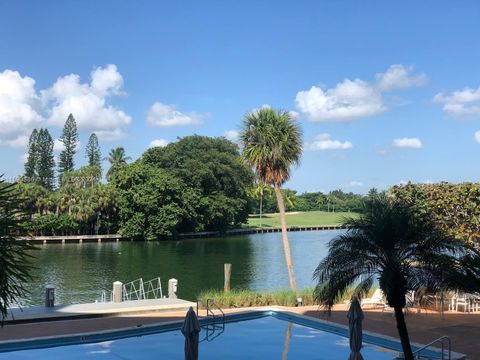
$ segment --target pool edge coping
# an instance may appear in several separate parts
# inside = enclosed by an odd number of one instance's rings
[[[128,337],[146,335],[176,330],[182,325],[184,320],[179,320],[169,321],[138,326],[131,326],[104,330],[67,334],[9,340],[0,341],[0,353],[53,347],[60,346],[68,346],[89,343],[108,341],[100,338],[107,335],[116,340]],[[320,324],[329,328],[338,328],[348,332],[348,326],[330,321],[316,318],[311,316],[295,313],[279,307],[254,307],[256,308],[247,309],[225,314],[225,322],[231,322],[256,319],[262,317],[271,316],[281,320],[287,320],[291,318],[294,323],[303,326],[308,326],[295,321],[297,319],[307,322]],[[394,337],[366,330],[362,333],[372,338],[376,338],[390,342],[400,344],[400,340]],[[451,351],[452,359],[455,360],[467,359],[466,354],[460,353],[455,351]],[[426,350],[436,353],[440,353],[441,349],[430,345]],[[207,324],[212,322],[208,317],[199,317],[199,321]],[[410,342],[413,347],[420,348],[426,345],[415,342]],[[336,331],[322,330],[345,337],[345,335]],[[374,344],[395,351],[399,350],[389,348],[380,344]],[[66,342],[62,344],[58,344],[62,339]],[[9,349],[8,345],[12,345],[12,349]],[[22,343],[26,346],[21,347]],[[363,340],[368,343],[372,343],[371,342]],[[2,349],[5,345],[6,349]]]

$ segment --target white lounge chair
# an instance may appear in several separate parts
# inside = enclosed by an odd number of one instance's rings
[[[475,311],[474,299],[473,298],[470,294],[462,293],[456,293],[452,298],[450,303],[449,310],[458,312],[460,307],[462,308],[464,312],[468,312],[469,313],[473,311]]]
[[[372,296],[373,297],[362,299],[361,302],[361,306],[368,305],[372,305],[375,309],[378,305],[378,307],[385,307],[386,303],[385,303],[383,291],[379,288],[377,289],[376,289]]]

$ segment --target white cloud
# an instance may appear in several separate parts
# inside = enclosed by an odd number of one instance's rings
[[[355,181],[350,181],[349,186],[350,187],[363,187],[364,185],[364,183],[359,181],[357,181],[353,180]]]
[[[112,141],[119,140],[126,137],[128,135],[126,131],[125,130],[120,128],[115,128],[117,129],[109,130],[96,130],[95,133],[99,139],[99,140]]]
[[[224,133],[224,137],[229,140],[233,142],[238,142],[239,140],[239,132],[235,130],[229,130]]]
[[[162,139],[154,139],[154,140],[150,142],[149,146],[150,148],[155,147],[163,147],[167,146],[170,142],[168,140]]]
[[[81,83],[79,75],[71,74],[58,78],[51,87],[37,92],[35,88],[35,80],[27,76],[21,76],[17,71],[5,70],[0,73],[0,142],[11,146],[18,147],[26,145],[25,139],[35,127],[45,127],[49,124],[62,126],[71,112],[74,116],[80,130],[94,131],[105,139],[112,138],[118,138],[120,134],[125,134],[125,128],[131,121],[131,117],[108,103],[109,97],[122,95],[123,79],[116,66],[112,64],[105,67],[95,68],[91,73],[91,83]]]
[[[381,94],[365,82],[358,79],[352,81],[347,79],[334,88],[324,91],[320,87],[312,86],[310,90],[297,92],[296,102],[299,109],[310,119],[316,121],[348,121],[363,117],[372,116],[381,113],[386,109],[382,102]]]
[[[19,135],[19,136],[13,139],[7,140],[5,142],[7,145],[13,148],[26,148],[29,141],[29,136],[25,135]]]
[[[321,150],[344,150],[351,149],[354,145],[349,141],[342,142],[338,140],[333,140],[329,134],[323,134],[319,134],[316,138],[314,142],[305,144],[305,148],[312,151]]]
[[[408,138],[407,137],[403,138],[393,139],[392,146],[396,148],[420,149],[422,146],[420,139],[416,138]]]
[[[21,135],[25,135],[28,131],[42,122],[42,117],[39,111],[40,102],[37,94],[35,90],[35,80],[27,76],[22,77],[17,71],[5,70],[0,73],[0,140],[9,141],[16,139]]]
[[[475,141],[478,143],[480,143],[480,130],[478,131],[476,131],[474,135]]]
[[[436,94],[433,99],[434,102],[443,104],[443,111],[454,117],[471,116],[480,116],[480,87],[476,89],[469,88],[467,87],[462,90],[456,91],[449,95],[441,93]]]
[[[63,150],[64,149],[64,145],[62,141],[59,140],[61,139],[55,139],[54,141],[54,145],[53,150],[59,152]]]
[[[19,158],[19,161],[23,164],[25,164],[27,162],[28,158],[28,153],[26,153],[22,154]]]
[[[290,111],[289,112],[289,113],[292,118],[293,119],[297,119],[301,116],[300,115],[297,111],[292,111],[294,110]]]
[[[176,109],[175,105],[170,105],[159,102],[155,102],[147,111],[147,121],[149,125],[160,127],[185,126],[189,125],[202,124],[204,115],[199,114],[194,112],[187,113],[183,113]]]
[[[427,78],[426,74],[422,73],[417,75],[412,75],[413,70],[413,66],[409,66],[407,67],[400,64],[394,64],[389,67],[385,73],[379,73],[375,75],[377,82],[377,88],[381,91],[387,91],[397,89],[401,89],[416,86],[424,86],[427,82]]]
[[[99,67],[91,72],[91,86],[92,90],[100,96],[105,97],[111,95],[123,95],[123,79],[122,75],[118,71],[116,65],[110,64],[103,68]]]
[[[422,85],[426,83],[426,74],[412,75],[413,68],[397,64],[392,66],[384,73],[380,73],[376,75],[376,82],[371,83],[360,79],[351,80],[347,79],[339,83],[333,88],[327,89],[323,89],[319,86],[313,86],[308,90],[298,92],[296,96],[296,103],[298,108],[308,119],[319,122],[332,121],[350,121],[361,118],[373,116],[381,113],[387,109],[382,97],[382,93],[388,91]]]
[[[83,130],[92,131],[102,135],[104,139],[116,138],[115,134],[122,132],[124,127],[131,123],[131,117],[122,111],[108,104],[108,98],[116,95],[120,95],[123,84],[123,79],[115,65],[108,65],[107,67],[94,69],[91,73],[91,83],[81,83],[79,75],[71,74],[60,78],[54,83],[52,87],[41,92],[42,99],[44,103],[50,105],[48,122],[61,127],[70,113],[74,114],[78,128]]]

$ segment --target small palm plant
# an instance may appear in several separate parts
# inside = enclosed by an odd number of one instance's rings
[[[109,161],[111,165],[109,169],[106,174],[107,180],[121,167],[126,164],[128,160],[131,160],[131,157],[125,155],[125,151],[123,147],[117,147],[110,150],[108,157],[104,158],[104,160],[108,160]]]
[[[441,290],[453,290],[474,291],[480,289],[479,253],[467,244],[448,237],[427,218],[414,213],[405,204],[388,198],[384,195],[378,195],[367,202],[360,217],[345,219],[349,230],[330,241],[328,255],[320,263],[314,273],[314,278],[318,280],[315,292],[317,300],[329,310],[350,288],[354,287],[354,296],[361,296],[368,292],[376,279],[386,298],[387,302],[394,310],[399,334],[405,358],[413,360],[413,356],[403,312],[406,302],[407,291],[423,289],[434,292]]]
[[[289,179],[292,166],[298,164],[302,151],[302,133],[300,128],[289,112],[276,110],[268,107],[252,112],[245,117],[240,137],[243,148],[243,155],[247,162],[255,169],[259,182],[264,185],[272,185],[276,196],[280,215],[284,251],[291,289],[296,290],[296,285],[287,232],[284,200],[281,191],[281,186]]]
[[[7,317],[9,307],[20,299],[24,298],[27,292],[25,284],[30,278],[29,274],[32,269],[28,262],[31,256],[28,251],[34,248],[23,241],[18,241],[15,237],[21,229],[21,222],[24,216],[19,211],[15,210],[18,206],[19,197],[14,184],[6,184],[4,180],[0,178],[0,323]]]

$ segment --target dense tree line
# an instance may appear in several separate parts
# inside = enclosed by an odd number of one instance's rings
[[[442,229],[450,235],[462,240],[473,243],[480,244],[480,184],[476,183],[467,183],[453,184],[449,183],[429,184],[415,184],[409,183],[405,185],[391,187],[389,191],[390,195],[410,205],[418,215],[426,215],[431,219]]]
[[[285,201],[285,206],[287,211],[316,211],[339,212],[357,212],[361,210],[365,200],[377,192],[373,189],[366,195],[357,194],[350,192],[345,192],[341,190],[335,190],[325,194],[321,192],[306,192],[299,194],[294,190],[285,188],[281,190]],[[278,212],[278,208],[276,198],[271,187],[263,187],[263,198],[258,187],[253,189],[252,194],[252,209],[253,213],[260,213],[260,198],[262,201],[263,213],[273,213]]]
[[[117,208],[117,199],[115,189],[109,184],[101,183],[102,176],[101,163],[101,150],[95,133],[90,135],[85,154],[88,164],[75,170],[75,156],[78,146],[78,132],[75,119],[71,113],[65,123],[60,139],[62,146],[57,169],[58,177],[55,176],[55,163],[53,151],[54,141],[47,129],[34,129],[30,135],[24,176],[20,178],[17,187],[20,196],[19,209],[27,215],[27,221],[22,222],[26,232],[36,235],[61,235],[109,233],[118,231]]]
[[[18,182],[17,188],[21,194],[19,208],[29,216],[23,224],[26,232],[36,235],[55,235],[121,233],[129,237],[153,239],[172,237],[180,232],[222,230],[245,223],[250,211],[250,192],[253,182],[253,171],[241,161],[238,146],[223,138],[211,138],[199,136],[189,136],[167,146],[148,149],[140,158],[130,164],[123,148],[113,148],[105,159],[111,163],[106,173],[107,183],[102,182],[101,151],[96,134],[91,134],[85,149],[85,155],[88,165],[75,169],[75,156],[78,145],[78,133],[74,117],[70,114],[64,126],[60,140],[63,145],[57,169],[58,177],[55,177],[55,163],[53,155],[53,140],[47,129],[33,130],[30,138],[24,176]]]

